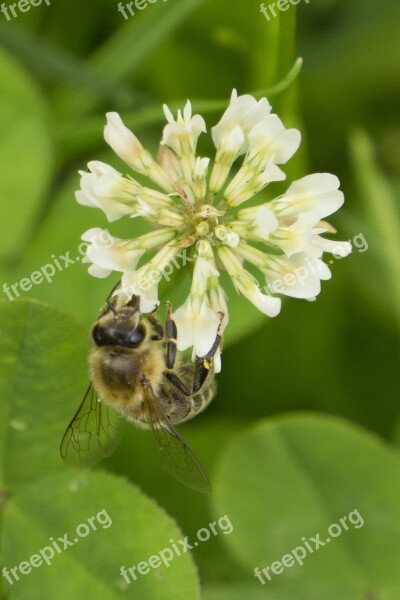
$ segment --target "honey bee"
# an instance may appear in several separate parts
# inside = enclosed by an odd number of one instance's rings
[[[221,337],[218,330],[214,344],[205,356],[196,358],[192,363],[180,364],[177,348],[177,327],[172,318],[171,304],[167,302],[167,318],[164,328],[156,316],[157,309],[145,318],[139,310],[139,297],[134,295],[128,302],[118,307],[119,299],[111,300],[115,287],[107,299],[107,306],[93,326],[91,334],[94,343],[89,355],[91,383],[77,412],[68,426],[62,440],[60,449],[63,460],[70,465],[92,466],[103,458],[112,454],[120,440],[122,424],[126,420],[152,430],[160,452],[163,466],[180,482],[200,492],[210,492],[210,484],[206,473],[193,452],[177,431],[175,425],[187,421],[205,409],[215,395],[215,383],[213,359],[220,345]]]

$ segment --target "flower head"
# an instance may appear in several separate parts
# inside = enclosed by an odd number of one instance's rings
[[[301,138],[299,130],[286,128],[265,98],[258,100],[249,95],[238,96],[234,89],[229,106],[211,133],[217,151],[214,161],[196,154],[198,137],[207,130],[203,116],[193,115],[190,101],[175,117],[166,105],[164,111],[168,122],[164,129],[158,159],[154,159],[116,113],[108,113],[104,139],[133,171],[147,177],[152,183],[145,187],[132,174],[125,176],[106,164],[96,161],[89,163],[89,173],[81,172],[81,188],[76,195],[78,203],[102,209],[110,222],[125,216],[145,219],[152,229],[149,233],[126,240],[104,236],[104,230],[91,229],[82,236],[88,245],[85,261],[90,263],[90,274],[103,278],[113,271],[122,272],[121,287],[114,293],[139,296],[141,312],[152,312],[159,305],[158,286],[163,277],[188,263],[191,267],[192,283],[186,301],[173,312],[178,331],[177,345],[181,351],[191,348],[193,356],[205,356],[228,324],[228,300],[221,283],[220,273],[227,272],[236,290],[264,314],[273,317],[279,314],[281,305],[280,295],[312,300],[320,293],[321,281],[331,278],[331,271],[322,259],[325,252],[342,257],[351,252],[351,244],[327,239],[323,235],[336,232],[324,219],[342,206],[344,199],[336,176],[325,173],[312,174],[293,182],[282,195],[268,201],[260,194],[269,184],[287,178],[282,168],[298,149]],[[244,203],[257,194],[261,195],[258,205],[249,207]],[[240,167],[233,173],[233,164],[239,157],[243,157]],[[215,370],[220,368],[219,351],[215,358]]]

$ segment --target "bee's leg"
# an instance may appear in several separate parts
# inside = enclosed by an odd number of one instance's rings
[[[180,391],[186,396],[189,397],[192,395],[190,390],[188,388],[179,377],[176,373],[170,371],[166,371],[165,370],[164,375],[166,378],[171,383]]]
[[[210,350],[205,356],[196,358],[194,371],[193,386],[192,393],[196,393],[201,389],[205,382],[209,373],[210,369],[213,364],[213,358],[217,351],[219,347],[221,342],[221,338],[220,331],[222,321],[224,317],[223,313],[220,313],[221,322],[217,332],[216,338]]]
[[[165,329],[167,348],[166,361],[166,365],[168,369],[172,369],[175,363],[177,351],[177,329],[175,321],[172,318],[172,309],[171,304],[168,300],[167,305],[167,319],[165,325]]]
[[[152,312],[147,317],[149,321],[153,326],[155,331],[155,335],[152,335],[151,338],[153,340],[159,341],[163,339],[164,337],[164,331],[162,326],[159,320],[155,315],[157,308]]]

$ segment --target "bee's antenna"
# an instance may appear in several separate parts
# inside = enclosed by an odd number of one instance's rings
[[[116,289],[120,286],[121,282],[121,278],[114,286],[110,292],[106,299],[106,304],[107,302],[108,309],[112,311],[115,317],[117,316],[117,311],[114,305],[111,300],[112,297]]]
[[[109,300],[108,299],[107,304],[109,309],[113,312],[115,317],[117,317],[117,311],[113,303]]]

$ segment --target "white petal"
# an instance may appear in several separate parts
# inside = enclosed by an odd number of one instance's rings
[[[190,121],[190,120],[192,116],[192,108],[191,103],[188,99],[187,102],[184,108],[183,115],[184,121],[186,122]]]
[[[214,356],[214,371],[216,374],[220,373],[222,369],[221,350],[219,347],[218,349]]]
[[[144,313],[150,313],[154,311],[160,303],[158,299],[158,295],[152,295],[154,296],[146,295],[146,296],[142,294],[141,296],[140,294],[140,303],[139,307],[141,312]]]
[[[94,207],[98,207],[98,205],[89,197],[81,190],[79,190],[75,192],[75,197],[78,203],[85,206]]]
[[[223,316],[220,326],[220,331],[222,334],[229,322],[229,315],[227,303],[227,297],[225,292],[219,284],[217,287],[212,287],[210,291],[210,303],[212,308],[215,313]]]
[[[346,241],[342,242],[333,240],[329,240],[316,235],[317,239],[315,243],[319,249],[325,252],[331,253],[334,257],[343,258],[349,255],[352,251],[352,244]]]
[[[270,317],[275,317],[280,313],[281,305],[281,300],[277,298],[264,294],[259,290],[254,293],[250,294],[245,290],[240,290],[254,306],[264,314]]]
[[[330,279],[331,273],[327,265],[318,259],[310,259],[304,253],[294,255],[290,260],[282,257],[271,260],[275,266],[275,270],[268,270],[266,273],[266,279],[269,287],[273,293],[277,293],[300,299],[312,299],[320,293],[321,289],[321,280],[325,280]]]
[[[81,235],[81,239],[84,241],[90,242],[91,243],[96,240],[102,235],[105,230],[97,227],[96,228],[92,228],[88,230]]]
[[[132,242],[128,240],[121,240],[110,235],[108,231],[97,228],[92,228],[82,235],[82,239],[90,243],[86,251],[86,258],[96,266],[103,270],[120,272],[131,271],[135,269],[140,258],[145,251],[141,249],[132,248]],[[97,270],[90,268],[89,272],[94,274]]]
[[[300,144],[301,139],[301,135],[299,131],[295,129],[285,130],[282,122],[277,115],[273,114],[266,117],[251,130],[249,134],[249,156],[263,155],[266,162],[273,158],[273,162],[277,164],[285,164],[297,150]]]
[[[194,115],[191,120],[190,125],[191,129],[197,134],[204,133],[207,131],[206,124],[204,118],[200,115]]]
[[[323,218],[337,211],[344,204],[344,195],[339,189],[340,183],[339,179],[334,175],[327,173],[316,173],[304,177],[292,183],[281,200],[280,205],[285,204],[284,214],[294,214],[295,212],[308,211],[314,212]]]
[[[104,130],[104,136],[105,140],[122,160],[135,169],[137,169],[139,165],[140,159],[144,152],[143,147],[136,136],[125,126],[119,114],[115,112],[110,112],[106,114],[107,120],[107,124]]]
[[[256,223],[260,237],[266,240],[269,238],[270,233],[277,229],[279,224],[278,220],[272,211],[265,205],[260,207],[256,219]]]
[[[153,280],[145,275],[144,269],[143,267],[135,272],[125,272],[122,277],[122,288],[116,293],[121,293],[121,290],[130,297],[133,295],[139,296],[140,300],[140,311],[144,313],[152,312],[159,305],[158,294],[158,280],[154,282]]]
[[[185,303],[174,312],[174,319],[176,323],[178,332],[177,343],[178,349],[182,351],[193,345],[195,354],[200,357],[206,355],[212,347],[215,341],[220,322],[218,315],[210,308],[207,298],[200,299],[190,297]]]
[[[95,277],[100,278],[105,278],[109,276],[112,272],[112,270],[102,268],[94,264],[92,264],[88,269],[89,274]]]
[[[239,153],[243,147],[245,141],[245,137],[243,131],[239,125],[236,125],[222,141],[221,146],[224,152],[234,154]]]
[[[180,307],[173,313],[173,317],[177,327],[178,336],[177,337],[177,346],[178,350],[183,351],[192,346],[193,344],[193,336],[194,332],[193,325],[193,317],[191,303],[185,303]]]
[[[121,173],[111,166],[101,161],[94,160],[88,162],[88,167],[91,173],[99,177],[103,175],[108,175],[116,179],[123,176]]]
[[[201,357],[207,354],[212,347],[215,341],[220,323],[220,319],[212,309],[208,305],[208,303],[203,303],[202,308],[196,320],[194,335],[194,348],[197,356]]]
[[[198,138],[201,133],[206,131],[206,125],[202,115],[196,115],[192,116],[191,103],[188,101],[184,109],[183,116],[179,109],[176,120],[167,107],[163,107],[169,123],[164,127],[162,139],[161,143],[169,147],[180,157],[194,154],[196,147]]]
[[[293,254],[305,251],[309,248],[316,236],[313,237],[312,228],[319,220],[319,216],[312,213],[301,213],[296,221],[291,226],[279,228],[272,237],[273,242],[290,258]]]
[[[212,137],[215,145],[218,149],[230,135],[237,125],[243,133],[244,139],[240,149],[240,154],[246,151],[248,143],[247,137],[250,130],[261,120],[270,113],[271,107],[265,97],[258,101],[252,96],[247,94],[238,97],[235,89],[231,96],[231,100],[230,104],[216,126],[212,128]]]
[[[126,191],[129,184],[118,172],[107,165],[103,163],[93,161],[88,165],[94,172],[87,173],[81,171],[81,189],[75,193],[77,202],[83,205],[100,208],[106,215],[109,221],[113,221],[124,215],[134,213],[133,207],[119,200],[119,198],[130,198],[130,194]]]
[[[263,173],[258,176],[263,187],[269,183],[280,181],[284,181],[286,179],[286,175],[276,164],[270,163],[266,168]]]
[[[274,150],[275,155],[275,159],[278,164],[284,164],[295,154],[299,147],[301,142],[301,135],[299,131],[295,129],[289,129],[284,132],[279,138],[275,140],[272,146]]]
[[[172,112],[166,104],[163,104],[163,110],[166,118],[169,123],[174,123],[175,121],[174,117]]]

